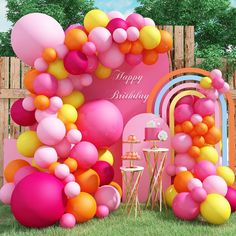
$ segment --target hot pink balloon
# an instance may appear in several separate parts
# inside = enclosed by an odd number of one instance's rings
[[[177,102],[177,106],[183,104],[187,104],[191,106],[193,105],[195,100],[194,97],[195,96],[190,95],[186,95],[188,96],[185,96],[182,98]]]
[[[58,81],[58,86],[56,91],[56,95],[61,97],[66,96],[67,96],[72,93],[74,86],[73,88],[73,84],[72,81],[68,78],[61,80]]]
[[[195,125],[202,122],[203,119],[202,116],[201,116],[198,114],[194,114],[190,117],[192,118],[190,119],[193,124]]]
[[[207,196],[207,192],[201,187],[197,187],[193,189],[190,194],[191,194],[192,199],[196,202],[198,203],[202,203],[206,198]]]
[[[175,157],[174,162],[175,166],[180,167],[182,166],[187,168],[187,170],[192,170],[196,162],[195,162],[194,158],[193,158],[187,154],[185,153],[183,154],[177,154]]]
[[[41,72],[45,72],[48,68],[48,64],[47,63],[44,59],[40,57],[41,58],[37,58],[34,62],[34,65],[35,69]]]
[[[126,19],[126,23],[127,22],[129,26],[134,26],[139,29],[140,29],[145,26],[145,21],[143,17],[144,16],[140,16],[142,15],[135,13],[130,14]]]
[[[236,189],[232,187],[228,186],[228,188],[227,193],[225,197],[228,201],[230,204],[231,208],[231,212],[235,212],[236,210]]]
[[[37,171],[39,170],[32,166],[26,166],[22,167],[15,173],[14,178],[14,183],[17,184],[24,178],[29,175],[35,172],[39,172]]]
[[[4,204],[10,205],[11,201],[12,194],[14,190],[15,186],[15,184],[13,183],[5,183],[0,190],[0,201]]]
[[[138,39],[140,34],[138,29],[136,27],[132,26],[128,28],[127,31],[127,36],[128,40],[132,42],[133,41],[139,40]]]
[[[82,50],[82,51],[85,55],[90,56],[94,55],[96,52],[96,47],[94,43],[92,42],[87,42],[83,45]]]
[[[165,170],[167,174],[167,175],[171,176],[175,176],[176,174],[176,167],[173,165],[167,165],[165,169]]]
[[[195,165],[194,170],[194,174],[196,177],[197,178],[203,181],[205,178],[211,175],[216,175],[216,167],[212,162],[205,160],[203,160],[199,162]]]
[[[109,208],[107,206],[103,205],[99,205],[98,207],[97,205],[96,217],[99,218],[104,218],[108,216],[109,214]]]
[[[191,191],[195,188],[197,187],[201,187],[202,189],[202,182],[197,178],[192,178],[188,183],[188,187],[189,191]]]
[[[185,121],[191,120],[190,119],[193,114],[194,114],[192,106],[187,104],[182,104],[180,105],[175,108],[174,115],[175,121],[178,123],[183,123]]]
[[[212,86],[216,89],[220,89],[223,88],[224,84],[224,80],[221,78],[214,78],[212,82]]]
[[[134,65],[133,66],[140,64],[142,62],[143,56],[142,54],[130,54],[130,53],[126,55],[125,58],[126,62],[130,65]]]
[[[31,13],[24,16],[17,21],[13,27],[11,33],[11,44],[16,55],[25,63],[33,67],[35,59],[41,57],[42,53],[45,48],[52,47],[59,45],[64,43],[65,34],[60,24],[53,18],[45,14],[39,13]]]
[[[63,214],[60,220],[60,226],[63,228],[73,228],[76,224],[76,220],[73,214],[68,213],[64,213],[66,214]]]
[[[56,151],[58,156],[61,158],[65,159],[65,158],[69,157],[69,156],[71,149],[71,145],[69,141],[65,138],[64,139],[54,146],[52,147],[54,147]]]
[[[202,117],[206,116],[211,115],[215,112],[215,105],[214,101],[210,100],[212,99],[206,98],[201,98],[197,100],[194,105],[194,112],[202,116]]]
[[[124,29],[120,28],[119,28],[115,30],[114,29],[113,36],[113,40],[117,43],[122,43],[126,41],[127,37],[127,33]]]
[[[192,138],[188,135],[184,133],[179,133],[175,135],[172,139],[172,146],[177,153],[186,153],[192,145]]]
[[[215,175],[210,175],[212,176],[208,176],[203,182],[203,187],[206,191],[209,194],[214,193],[219,194],[223,196],[225,196],[227,193],[227,189],[228,189],[227,185],[225,181],[222,177]]]
[[[128,25],[126,21],[120,18],[115,18],[111,20],[108,24],[106,28],[111,32],[111,34],[117,29],[119,28],[122,29],[126,30],[128,27]]]

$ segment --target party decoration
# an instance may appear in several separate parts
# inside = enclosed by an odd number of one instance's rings
[[[225,166],[220,166],[218,167],[217,167],[216,171],[217,175],[224,179],[228,186],[230,186],[234,184],[235,180],[235,175],[233,171],[229,167]]]
[[[13,191],[14,191],[15,185],[14,183],[8,183],[4,184],[0,190],[0,200],[3,204],[10,205]]]
[[[236,210],[236,189],[232,187],[229,186],[228,189],[227,193],[225,197],[228,201],[231,207],[231,212],[235,212]]]
[[[172,207],[173,201],[177,194],[178,194],[174,187],[174,185],[170,185],[167,189],[165,193],[166,202],[169,207]]]

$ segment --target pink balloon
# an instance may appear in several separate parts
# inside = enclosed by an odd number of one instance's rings
[[[49,167],[50,165],[58,160],[58,158],[56,150],[52,147],[45,146],[41,146],[41,147],[37,149],[34,155],[34,159],[36,164],[40,167],[45,169]]]
[[[214,164],[209,161],[205,160],[203,160],[199,162],[195,165],[194,170],[194,174],[196,177],[197,178],[203,181],[206,178],[211,175],[216,175],[216,168]]]
[[[71,24],[67,29],[66,27],[65,33],[66,33],[71,30],[74,29],[79,29],[83,31],[86,29],[80,24],[78,23],[74,24]]]
[[[63,103],[63,102],[61,98],[57,96],[52,97],[50,99],[50,103],[49,110],[53,112],[56,112],[62,107]]]
[[[103,205],[107,206],[109,209],[109,211],[113,211],[117,209],[119,207],[121,198],[120,199],[120,195],[116,188],[112,187],[114,186],[107,185],[103,185],[105,186],[99,187],[99,188],[95,194],[94,196],[97,204],[98,206]]]
[[[110,31],[111,35],[117,28],[118,30],[118,28],[126,30],[128,27],[128,25],[126,21],[120,18],[115,18],[111,20],[108,24],[106,28]]]
[[[48,68],[48,64],[47,63],[44,59],[40,57],[41,58],[37,58],[34,62],[34,65],[35,69],[41,72],[45,72]]]
[[[68,213],[64,213],[66,214],[63,214],[60,220],[60,226],[63,228],[73,228],[76,224],[76,220],[73,214]]]
[[[146,17],[145,16],[144,21],[145,26],[155,26],[155,22],[150,18]]]
[[[23,99],[22,103],[22,107],[27,111],[34,111],[35,109],[34,102],[34,98],[30,96],[27,96],[27,97]]]
[[[80,142],[82,139],[82,135],[80,131],[76,129],[72,129],[67,132],[67,136],[66,136],[68,141],[72,144],[76,144]]]
[[[207,196],[207,192],[201,187],[196,187],[190,192],[192,193],[190,193],[193,200],[198,203],[202,203],[206,198]]]
[[[34,168],[36,167],[30,166],[26,166],[22,167],[15,173],[14,178],[14,183],[17,184],[23,179],[27,176],[35,172],[38,172],[38,169]]]
[[[127,37],[127,33],[124,29],[120,28],[116,29],[113,33],[113,40],[117,43],[122,43],[126,41]]]
[[[61,97],[66,96],[68,96],[72,92],[74,87],[73,86],[73,85],[72,81],[68,78],[61,80],[58,81],[58,87],[56,93],[56,95]]]
[[[128,40],[132,42],[133,41],[139,40],[138,39],[140,34],[138,29],[136,27],[132,26],[128,28],[127,31],[127,36]]]
[[[64,43],[65,34],[60,24],[53,18],[45,14],[39,13],[31,13],[24,16],[17,21],[13,27],[11,33],[11,44],[16,55],[25,63],[33,67],[35,59],[41,57],[42,53],[45,48],[52,47],[59,45]]]
[[[64,125],[62,121],[61,120],[54,117],[48,117],[44,119],[38,124],[37,131],[38,138],[39,138],[41,142],[47,145],[55,145],[59,143],[64,137],[66,133],[66,130]]]
[[[74,146],[71,151],[70,153],[70,157],[74,158],[77,162],[78,164],[78,168],[84,169],[88,169],[90,168],[97,162],[98,158],[98,153],[97,149],[92,143],[84,141],[82,141]]]
[[[104,52],[108,50],[111,47],[112,43],[112,37],[110,31],[105,28],[101,27],[95,27],[89,34],[89,41],[93,42],[96,47],[97,51],[100,52]]]
[[[99,54],[99,59],[103,65],[112,69],[118,68],[120,66],[124,63],[125,56],[124,55],[119,49],[119,48],[116,44],[112,44],[112,45],[108,51],[104,52]]]
[[[205,94],[207,98],[214,100],[214,101],[218,99],[219,95],[218,91],[216,89],[212,88],[210,90],[209,88]]]
[[[15,184],[13,183],[5,183],[0,190],[0,200],[3,204],[10,205],[11,201],[12,194],[14,190],[15,186]]]
[[[209,194],[214,193],[219,194],[223,196],[225,196],[227,193],[227,185],[225,181],[222,177],[215,175],[211,175],[204,179],[203,183],[203,187],[206,191]]]
[[[97,205],[96,217],[99,218],[104,218],[108,216],[109,214],[109,208],[107,206],[103,205],[99,205],[98,207]]]
[[[115,18],[120,18],[124,20],[125,18],[123,14],[121,12],[117,11],[112,11],[107,14],[109,19],[111,20]]]
[[[49,97],[54,96],[57,90],[58,86],[58,82],[56,78],[48,73],[41,73],[34,79],[33,86],[34,90],[36,93],[36,94],[40,95],[42,94]]]
[[[176,167],[176,174],[180,173],[181,172],[187,171],[187,168],[183,166],[179,166],[181,167]]]
[[[192,118],[190,119],[193,124],[195,125],[202,122],[203,119],[202,116],[201,116],[198,114],[194,114],[190,117]]]
[[[81,191],[80,185],[76,182],[70,182],[66,184],[64,190],[65,193],[68,198],[72,198],[78,196],[80,193],[80,189]]]
[[[142,54],[132,54],[128,53],[130,54],[126,54],[125,59],[128,64],[131,65],[135,66],[136,65],[140,64],[142,62],[143,56]]]
[[[55,117],[55,118],[57,117],[57,113],[56,112],[49,109],[43,110],[38,110],[38,108],[35,112],[35,117],[38,123],[42,121],[44,119],[48,117]]]
[[[226,196],[225,197],[228,201],[231,207],[231,212],[235,212],[236,210],[236,189],[233,189],[235,188],[229,186],[227,192]]]
[[[83,86],[81,83],[80,78],[81,75],[70,75],[69,78],[71,81],[73,85],[75,91],[76,90],[82,90]]]
[[[82,134],[83,140],[88,141],[94,144],[98,148],[105,148],[110,146],[117,142],[121,136],[123,129],[123,118],[121,113],[117,107],[112,103],[106,100],[97,100],[95,101],[89,102],[85,104],[78,109],[78,114],[80,114],[77,119],[76,124]],[[109,116],[103,115],[105,114],[109,114]]]
[[[222,78],[222,72],[220,70],[216,69],[212,70],[210,73],[210,77],[214,80],[216,78],[220,78],[218,79]]]
[[[75,75],[81,74],[85,72],[88,66],[88,60],[86,56],[86,55],[79,51],[69,51],[65,57],[64,60],[64,64],[65,68],[70,74]]]
[[[180,105],[175,108],[174,115],[175,121],[178,123],[182,123],[182,122],[190,120],[190,119],[194,112],[193,113],[193,109],[192,106],[191,106],[187,104],[182,104]]]
[[[185,153],[183,154],[177,154],[175,157],[174,162],[175,166],[179,167],[183,166],[181,167],[186,167],[188,171],[189,170],[192,170],[196,162],[195,162],[194,158],[193,158],[187,154]]]
[[[58,156],[63,159],[67,158],[67,156],[68,158],[71,150],[71,145],[69,141],[65,138],[64,139],[54,146],[52,147],[54,147],[56,151]]]
[[[224,94],[225,93],[229,92],[230,91],[230,87],[228,83],[226,82],[224,82],[224,86],[220,89],[218,90],[219,92]]]
[[[198,179],[196,178],[192,178],[188,183],[188,187],[189,191],[191,191],[195,188],[198,187],[202,188],[202,182]]]
[[[197,100],[194,105],[194,112],[202,116],[202,117],[206,116],[211,115],[215,112],[215,105],[214,101],[210,100],[212,99],[206,98],[201,98]]]
[[[70,171],[69,167],[65,164],[60,164],[56,166],[55,171],[54,173],[56,177],[60,179],[64,179],[70,175]]]
[[[91,73],[95,71],[97,67],[98,63],[98,61],[97,56],[93,55],[95,56],[89,56],[88,59],[88,65],[86,71],[86,73]]]
[[[75,180],[75,176],[74,175],[70,173],[64,180],[63,178],[63,184],[66,184],[70,182],[74,182]]]
[[[195,202],[192,198],[190,193],[186,192],[181,192],[175,197],[172,205],[173,211],[176,216],[177,217],[183,220],[193,220],[197,218],[199,214],[200,210],[199,204]]]
[[[221,78],[214,78],[212,82],[212,86],[216,89],[220,89],[223,88],[224,84],[224,80]]]
[[[190,95],[186,95],[188,96],[185,96],[182,98],[177,102],[177,106],[183,104],[187,104],[191,106],[193,105],[195,100],[194,97],[195,96]]]
[[[184,133],[179,133],[175,135],[172,139],[172,146],[177,153],[186,153],[192,145],[192,138],[188,135]]]
[[[84,74],[80,75],[80,82],[82,86],[86,87],[91,85],[93,81],[93,79],[91,75],[89,74]]]
[[[96,52],[96,47],[94,43],[92,42],[87,42],[83,45],[82,50],[82,51],[85,55],[90,56],[94,55]]]
[[[127,22],[129,26],[134,26],[140,30],[141,28],[145,26],[145,21],[143,17],[144,16],[140,16],[142,15],[135,13],[130,14],[126,19],[126,23]]]
[[[165,169],[165,170],[167,174],[167,175],[171,176],[175,176],[176,174],[176,167],[173,165],[167,165]]]
[[[36,131],[37,129],[37,127],[38,123],[36,121],[36,123],[28,128],[32,131]]]
[[[55,49],[59,58],[61,59],[65,59],[64,58],[68,52],[69,51],[67,47],[63,44],[56,46]]]
[[[31,174],[26,177],[16,185],[15,189],[12,195],[11,204],[11,210],[15,217],[18,222],[27,227],[31,227],[40,228],[49,226],[55,224],[61,217],[64,213],[66,200],[63,191],[64,186],[61,181],[60,181],[52,175],[47,173],[40,172],[36,172]]]

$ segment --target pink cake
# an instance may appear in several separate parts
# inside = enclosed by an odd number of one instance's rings
[[[155,128],[146,127],[145,130],[145,141],[156,140],[158,140],[158,135],[161,130],[161,127],[153,127]]]

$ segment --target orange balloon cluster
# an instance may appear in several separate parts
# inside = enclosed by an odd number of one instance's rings
[[[177,192],[186,192],[190,191],[188,189],[188,182],[193,178],[194,178],[193,174],[189,171],[184,171],[179,173],[175,176],[174,181],[174,186]]]

